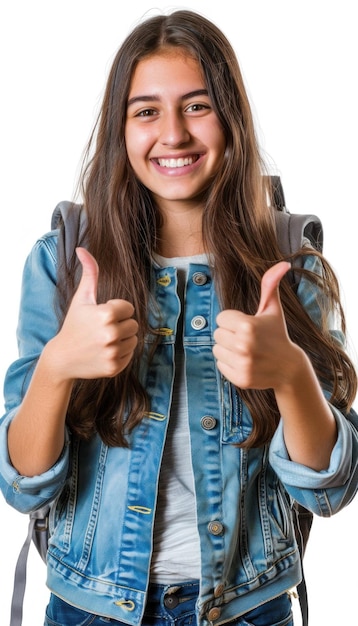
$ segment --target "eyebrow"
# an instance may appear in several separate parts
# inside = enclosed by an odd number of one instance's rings
[[[152,95],[141,95],[133,97],[128,100],[127,107],[128,107],[137,102],[147,102],[160,101],[160,97],[154,94]],[[203,95],[208,97],[208,93],[207,89],[199,89],[188,93],[181,96],[182,101]]]

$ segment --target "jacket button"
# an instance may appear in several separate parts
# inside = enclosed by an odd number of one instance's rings
[[[164,598],[164,603],[165,607],[169,609],[173,609],[176,608],[179,603],[179,599],[178,599],[177,595],[173,594],[166,594]]]
[[[221,522],[217,521],[210,521],[208,525],[208,531],[213,535],[217,536],[223,534],[224,530],[223,524]]]
[[[192,328],[195,330],[202,330],[206,325],[206,319],[202,316],[199,315],[192,318],[191,323]]]
[[[214,607],[210,609],[207,615],[208,620],[211,621],[217,620],[220,616],[221,615],[221,611],[219,607]]]
[[[216,420],[214,417],[210,416],[203,416],[201,419],[201,425],[203,429],[207,430],[211,430],[215,428],[216,424]]]
[[[214,590],[214,597],[217,598],[223,595],[224,591],[224,584],[220,583],[221,584],[218,584]]]
[[[201,286],[207,283],[208,278],[206,274],[202,272],[195,272],[193,275],[192,280],[195,285]]]

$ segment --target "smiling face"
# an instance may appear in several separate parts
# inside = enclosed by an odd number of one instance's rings
[[[175,49],[168,49],[145,58],[138,63],[132,78],[129,94],[125,130],[125,138],[128,157],[136,176],[152,193],[158,207],[163,213],[176,207],[202,206],[204,194],[222,164],[225,148],[225,137],[217,116],[212,107],[200,66],[197,61],[183,51]]]

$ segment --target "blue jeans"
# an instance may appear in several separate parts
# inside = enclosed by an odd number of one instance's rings
[[[196,626],[195,605],[198,593],[198,585],[196,581],[176,585],[162,585],[150,584],[147,605],[141,626]],[[122,622],[92,614],[72,606],[52,594],[46,612],[44,626],[104,626],[108,624],[115,626],[127,626]],[[290,598],[286,593],[279,597],[226,624],[225,626],[293,626],[293,621]]]

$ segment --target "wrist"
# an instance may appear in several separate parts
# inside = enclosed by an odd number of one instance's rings
[[[291,393],[296,390],[300,392],[304,390],[306,385],[312,383],[313,380],[316,386],[318,383],[313,367],[306,353],[297,344],[292,344],[292,348],[280,369],[280,377],[274,389],[275,393],[279,394],[287,392]]]
[[[52,385],[61,386],[72,388],[75,379],[69,375],[68,361],[64,357],[64,352],[58,344],[57,336],[56,336],[48,342],[44,348],[40,357],[39,366],[45,373]]]

